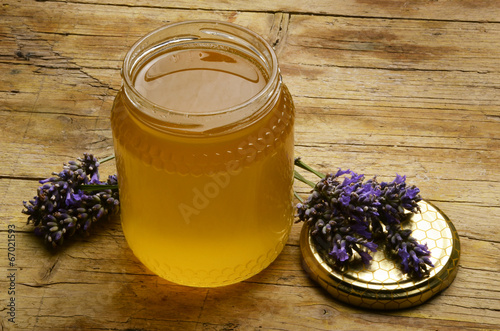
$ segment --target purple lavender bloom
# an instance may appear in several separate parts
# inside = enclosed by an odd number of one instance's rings
[[[430,256],[425,256],[425,255],[421,257],[421,258],[423,262],[431,267],[435,267],[434,266],[429,257]]]
[[[107,184],[110,185],[118,185],[118,178],[116,174],[114,175],[112,175],[108,176]]]
[[[87,197],[83,191],[80,190],[76,193],[72,192],[68,192],[68,194],[66,198],[66,206],[78,208]]]
[[[350,170],[351,178],[345,177],[343,182],[342,185],[343,187],[347,187],[351,185],[362,181],[364,177],[364,175],[359,175],[351,171]]]
[[[380,194],[380,190],[375,187],[374,187],[372,183],[367,183],[363,185],[362,185],[361,189],[357,192],[358,196],[359,196],[360,200],[367,200],[365,199],[372,200],[373,202],[377,202],[379,201],[375,201]]]
[[[369,265],[372,259],[372,256],[366,252],[365,251],[357,250],[357,251],[361,258],[363,263],[366,265]]]
[[[99,181],[98,162],[96,158],[90,154],[84,154],[84,158],[79,158],[78,161],[71,161],[64,165],[62,171],[58,173],[52,173],[57,177],[51,177],[40,181],[41,185],[37,191],[37,196],[28,202],[22,202],[25,208],[22,212],[28,215],[28,223],[33,223],[35,227],[35,233],[44,237],[46,242],[55,247],[62,244],[65,238],[72,236],[77,231],[87,231],[93,222],[111,214],[117,213],[119,209],[118,189],[99,189],[99,185],[117,185],[117,176],[109,176],[108,183]],[[96,189],[87,194],[82,190],[81,185],[95,185]]]
[[[416,252],[422,255],[425,255],[430,253],[427,247],[427,244],[421,245],[423,244],[416,244],[414,248],[413,248],[415,252]]]
[[[333,176],[335,177],[339,177],[346,174],[350,174],[353,173],[349,170],[351,169],[343,170],[339,169],[335,175]]]
[[[50,182],[52,182],[58,179],[55,177],[52,177],[42,180],[39,181],[40,184],[44,184]]]
[[[372,237],[372,233],[368,231],[368,226],[360,222],[357,222],[351,225],[351,229],[357,234],[362,237],[369,239]]]
[[[412,262],[415,272],[419,273],[420,272],[419,267],[420,261],[415,251],[413,250],[409,252],[410,258],[410,259]]]
[[[350,195],[345,194],[343,195],[339,198],[339,200],[343,206],[347,207],[349,204],[351,200]]]
[[[97,184],[97,185],[101,184],[100,180],[99,179],[99,174],[97,171],[93,174],[92,175],[89,183],[92,184]]]
[[[411,187],[407,189],[406,190],[404,197],[404,198],[409,199],[415,199],[420,192],[420,190],[416,187]]]
[[[421,199],[419,189],[414,186],[406,187],[406,176],[396,175],[393,181],[379,183],[375,178],[364,181],[364,175],[360,175],[350,170],[343,170],[339,169],[335,175],[329,173],[316,184],[310,196],[302,203],[297,205],[297,215],[300,221],[309,222],[311,226],[311,235],[317,244],[329,254],[338,266],[343,267],[350,261],[354,252],[358,253],[365,264],[372,260],[370,252],[375,252],[380,246],[374,241],[385,240],[385,247],[389,253],[399,259],[403,272],[419,278],[428,273],[427,267],[432,265],[429,258],[430,253],[426,246],[418,243],[411,235],[411,230],[402,230],[401,223],[407,219],[409,212],[415,213],[419,211],[418,203]],[[309,168],[302,161],[296,159],[296,164],[305,169]]]
[[[66,197],[65,202],[66,206],[70,206],[74,205],[78,203],[77,200],[79,198],[75,199],[74,196],[73,192],[69,191],[66,193]]]
[[[406,178],[406,176],[401,176],[398,174],[396,174],[396,177],[391,184],[400,184],[405,182]]]
[[[403,243],[402,247],[398,250],[398,254],[401,258],[402,260],[401,264],[405,273],[408,273],[409,269],[408,264],[408,260],[410,256],[408,252],[407,253],[406,243]]]
[[[91,225],[92,221],[91,219],[87,219],[84,224],[83,226],[83,230],[85,231],[88,231]]]
[[[104,208],[100,208],[98,209],[97,210],[96,219],[100,219],[105,213],[105,209]]]
[[[63,233],[61,232],[63,231],[57,231],[53,236],[53,238],[52,236],[54,242],[58,242],[61,241]]]
[[[416,239],[411,236],[411,230],[402,230],[400,226],[396,225],[397,226],[389,226],[388,233],[388,248],[393,251],[401,258],[401,265],[403,272],[410,274],[411,277],[421,278],[429,272],[428,267],[435,267],[430,260],[430,252],[427,248],[427,244],[419,244]]]
[[[362,245],[364,246],[370,250],[370,251],[375,252],[377,251],[378,245],[376,243],[372,242],[367,242]]]
[[[330,254],[335,256],[340,263],[341,261],[341,263],[349,259],[349,255],[347,254],[346,247],[346,243],[343,239],[340,244],[340,247],[339,247],[335,244]]]

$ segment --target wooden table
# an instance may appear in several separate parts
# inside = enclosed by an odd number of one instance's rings
[[[2,328],[26,330],[236,330],[423,329],[435,330],[476,329],[500,329],[500,3],[496,0],[436,1],[357,0],[215,1],[108,0],[28,1],[4,0],[0,6],[0,220],[0,314]],[[269,268],[241,284],[215,289],[189,288],[170,284],[151,273],[133,256],[123,237],[119,219],[114,219],[57,251],[47,250],[21,213],[23,201],[34,196],[39,180],[60,169],[62,164],[89,151],[101,157],[113,153],[109,116],[113,100],[121,84],[120,69],[125,52],[139,37],[164,24],[189,19],[215,19],[244,25],[265,37],[277,50],[284,79],[293,96],[297,110],[296,133],[296,154],[322,171],[348,168],[387,180],[397,173],[406,174],[409,182],[420,187],[424,198],[441,208],[456,225],[463,250],[456,280],[447,290],[423,305],[408,310],[383,312],[358,309],[336,301],[309,278],[301,267],[298,240],[301,224],[295,224],[283,253]],[[16,228],[15,324],[9,321],[7,238],[9,225]],[[115,171],[113,162],[102,165],[101,174],[111,174]],[[297,183],[296,190],[305,197],[307,187]]]

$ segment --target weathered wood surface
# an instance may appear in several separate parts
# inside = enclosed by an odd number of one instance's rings
[[[354,1],[154,1],[23,1],[5,0],[0,6],[0,325],[6,329],[35,330],[92,329],[115,330],[237,330],[260,329],[275,330],[382,329],[500,329],[500,66],[500,6],[497,0],[431,1],[362,0]],[[59,169],[61,164],[88,151],[104,157],[112,152],[109,114],[113,99],[120,86],[120,63],[129,46],[143,34],[168,22],[199,18],[229,21],[251,28],[275,45],[285,81],[293,95],[297,109],[296,153],[323,171],[340,167],[385,178],[401,172],[454,221],[463,247],[459,272],[451,287],[425,305],[402,311],[380,312],[357,309],[336,301],[309,279],[301,268],[298,239],[301,224],[296,224],[282,255],[266,270],[241,284],[217,289],[193,289],[170,284],[152,274],[137,261],[127,246],[118,219],[112,220],[86,238],[81,238],[57,252],[47,250],[25,222],[21,202],[34,196],[38,180]],[[16,225],[16,324],[7,321],[7,226]],[[104,164],[102,173],[114,173],[114,164]],[[306,186],[296,185],[298,191],[306,195]]]

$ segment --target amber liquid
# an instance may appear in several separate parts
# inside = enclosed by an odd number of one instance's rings
[[[112,114],[112,124],[120,188],[122,227],[128,243],[136,256],[153,272],[166,279],[179,284],[194,286],[221,286],[241,281],[259,272],[271,263],[284,247],[293,221],[292,194],[293,166],[293,106],[287,89],[283,84],[280,97],[268,112],[255,122],[241,129],[205,136],[181,135],[153,129],[130,114],[138,112],[121,91],[116,98]],[[173,110],[190,113],[211,112],[235,106],[248,100],[266,85],[266,78],[257,65],[239,54],[220,50],[195,50],[191,49],[160,55],[147,61],[137,72],[134,86],[143,95],[153,102]]]

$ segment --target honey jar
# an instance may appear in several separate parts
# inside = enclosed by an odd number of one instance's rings
[[[114,102],[111,118],[120,194],[122,228],[128,244],[138,259],[154,273],[172,282],[188,286],[207,287],[227,285],[247,279],[267,267],[280,253],[286,242],[293,222],[292,187],[293,180],[294,108],[290,93],[282,81],[276,55],[270,45],[261,37],[248,29],[229,23],[213,21],[189,21],[167,25],[147,34],[133,45],[124,59],[122,71],[123,84]]]

